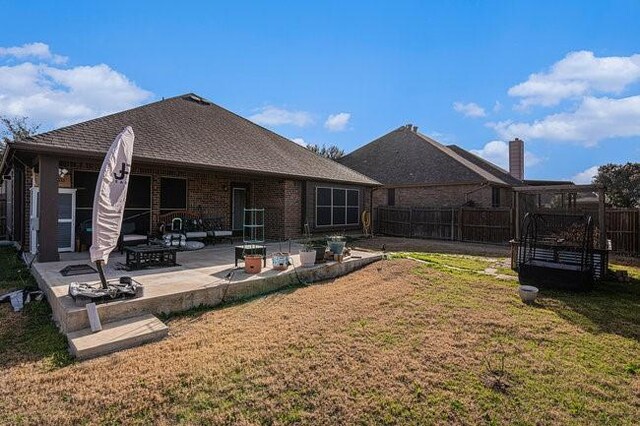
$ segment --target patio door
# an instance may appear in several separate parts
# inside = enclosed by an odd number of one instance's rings
[[[75,251],[75,222],[76,200],[76,189],[64,188],[58,189],[58,207],[57,246],[59,252],[70,252]],[[40,203],[39,188],[33,187],[31,190],[30,232],[30,250],[32,254],[36,253],[38,248]]]
[[[247,206],[247,187],[232,187],[232,231],[243,231],[244,215],[244,210]]]

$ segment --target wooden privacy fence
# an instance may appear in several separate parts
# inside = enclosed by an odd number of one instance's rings
[[[7,204],[5,199],[0,199],[0,240],[3,240],[7,238],[7,231],[6,214],[6,210]]]
[[[378,207],[376,211],[376,228],[379,233],[396,236],[479,242],[488,243],[505,243],[511,238],[512,230],[512,216],[511,209],[505,208],[488,209],[466,208],[408,208]]]
[[[640,254],[640,209],[608,209],[605,213],[607,236],[611,241],[613,251],[634,254]]]
[[[490,209],[468,208],[411,208],[377,207],[374,225],[377,232],[382,234],[396,236],[502,244],[515,237],[514,217],[513,210],[509,208],[494,208]],[[634,254],[640,254],[640,209],[607,209],[605,213],[607,237],[611,242],[612,250],[616,252]],[[597,224],[597,212],[585,212],[591,214]],[[575,214],[575,212],[565,212],[565,214]]]

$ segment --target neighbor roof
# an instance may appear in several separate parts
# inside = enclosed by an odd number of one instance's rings
[[[322,157],[297,144],[194,94],[190,93],[44,133],[13,143],[14,148],[21,151],[50,152],[76,156],[106,153],[114,138],[127,125],[131,125],[135,133],[134,160],[144,160],[157,163],[195,166],[224,170],[302,178],[374,185],[379,183],[334,161]]]
[[[410,126],[402,126],[358,149],[340,159],[341,163],[386,185],[452,184],[457,183],[481,183],[488,182],[500,185],[509,185],[505,180],[457,153],[452,149],[445,146],[425,135],[413,130]]]
[[[497,177],[507,183],[513,185],[523,185],[522,181],[510,175],[509,172],[494,164],[456,145],[448,145],[448,148],[452,150],[459,155]]]

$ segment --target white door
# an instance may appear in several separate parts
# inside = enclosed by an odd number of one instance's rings
[[[58,189],[58,218],[57,235],[56,239],[59,252],[70,252],[75,251],[75,218],[76,196],[76,189],[64,188]],[[32,188],[31,201],[30,230],[31,228],[31,253],[35,254],[37,251],[37,246],[39,230],[39,187]]]

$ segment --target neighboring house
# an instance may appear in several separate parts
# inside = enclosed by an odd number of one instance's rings
[[[343,164],[378,181],[385,186],[374,191],[373,200],[374,207],[381,206],[416,207],[458,207],[462,206],[491,207],[512,207],[512,187],[527,184],[523,181],[524,153],[523,142],[517,139],[509,144],[511,173],[455,145],[446,146],[419,132],[416,126],[405,125],[375,140],[338,160]]]
[[[135,132],[134,155],[124,219],[135,223],[138,233],[158,231],[158,217],[165,213],[178,210],[189,210],[220,218],[223,227],[241,233],[244,207],[265,208],[266,234],[267,239],[288,239],[302,236],[305,223],[309,223],[312,232],[339,232],[359,228],[362,209],[370,209],[371,189],[379,184],[374,180],[333,161],[323,158],[288,140],[194,94],[187,94],[44,133],[10,144],[0,164],[0,173],[11,181],[13,195],[9,226],[15,240],[27,250],[39,252],[40,261],[58,260],[58,251],[73,251],[76,247],[75,235],[81,224],[90,220],[96,181],[103,157],[117,134],[130,124]],[[56,240],[55,248],[41,242]]]

